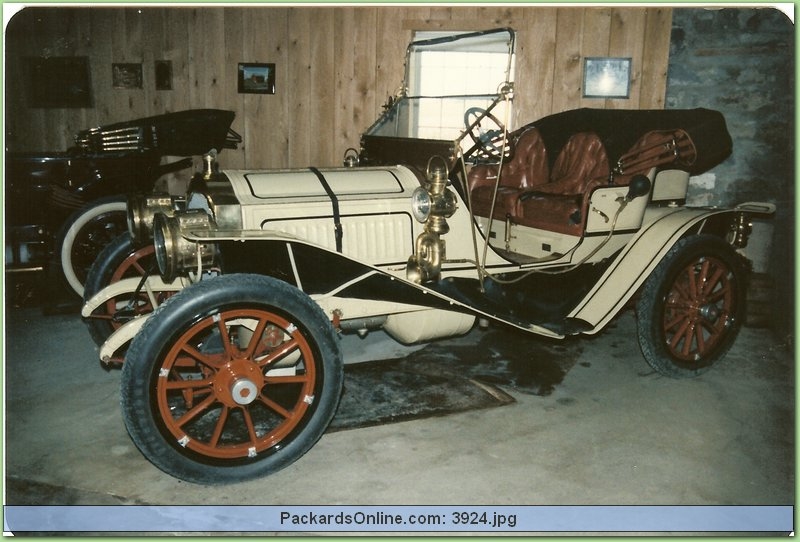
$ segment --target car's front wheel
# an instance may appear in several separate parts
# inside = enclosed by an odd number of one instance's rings
[[[142,278],[157,271],[155,264],[155,249],[152,244],[141,247],[134,247],[130,234],[126,233],[117,237],[99,254],[89,270],[84,287],[84,301],[88,300],[109,285],[125,278]],[[125,294],[109,300],[85,320],[91,336],[97,345],[102,345],[109,336],[127,320],[142,314],[153,312],[153,302],[145,291],[137,295]],[[167,298],[171,293],[155,292],[155,297],[157,304]],[[123,312],[123,318],[119,318],[118,312]]]
[[[206,280],[184,289],[158,308],[132,342],[123,365],[121,401],[125,423],[134,443],[153,464],[177,478],[205,485],[241,481],[273,473],[298,459],[314,445],[331,422],[342,391],[343,367],[339,344],[331,322],[308,296],[284,282],[258,275],[227,275]]]
[[[744,268],[741,257],[722,239],[709,235],[695,235],[678,241],[656,268],[643,287],[636,309],[638,324],[638,340],[646,361],[661,374],[673,377],[689,377],[698,375],[706,371],[726,354],[737,336],[744,318],[746,289]]]

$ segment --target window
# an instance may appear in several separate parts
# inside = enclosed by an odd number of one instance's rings
[[[465,128],[466,122],[465,113],[472,107],[488,108],[497,97],[502,86],[506,83],[513,81],[514,57],[514,36],[511,30],[502,29],[482,32],[415,32],[413,43],[409,46],[406,64],[406,88],[408,97],[419,97],[417,113],[417,138],[452,139],[452,134],[457,134]],[[492,112],[501,122],[511,118],[510,110],[506,116],[505,104],[501,103]]]

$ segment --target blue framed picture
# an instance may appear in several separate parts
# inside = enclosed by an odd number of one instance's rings
[[[591,57],[586,57],[584,63],[583,98],[609,98],[628,99],[630,95],[631,58]]]

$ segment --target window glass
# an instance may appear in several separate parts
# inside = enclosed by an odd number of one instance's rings
[[[464,32],[460,33],[419,31],[414,34],[414,40],[408,51],[406,81],[407,95],[413,97],[420,97],[416,105],[415,137],[426,139],[451,139],[466,128],[465,112],[474,107],[487,108],[498,95],[501,87],[506,83],[513,81],[514,57],[514,37],[511,30],[502,29],[488,32]],[[501,103],[492,112],[501,122],[511,118],[510,111],[506,112],[505,104]]]

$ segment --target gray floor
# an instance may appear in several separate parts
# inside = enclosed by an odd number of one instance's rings
[[[677,381],[654,374],[642,359],[634,338],[635,320],[628,313],[603,334],[586,340],[580,359],[553,393],[543,397],[509,391],[516,402],[500,407],[327,434],[307,455],[285,470],[264,479],[224,487],[205,487],[178,481],[155,469],[136,449],[125,432],[118,405],[119,371],[104,371],[96,359],[95,348],[77,315],[43,316],[38,309],[10,309],[5,322],[6,504],[307,504],[636,504],[705,504],[789,505],[794,503],[794,361],[790,346],[777,341],[767,330],[746,328],[724,362],[701,378]],[[345,347],[350,361],[406,352],[377,335],[365,343],[351,337]]]

